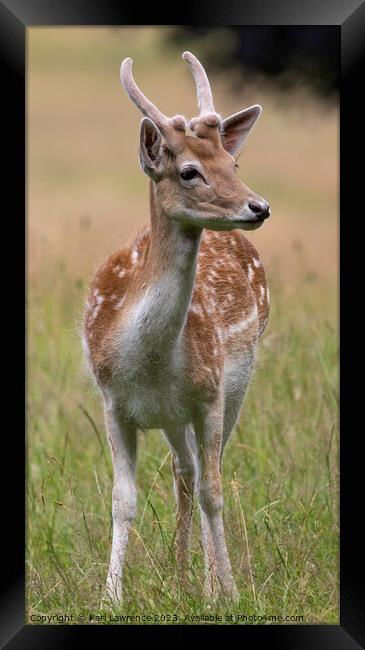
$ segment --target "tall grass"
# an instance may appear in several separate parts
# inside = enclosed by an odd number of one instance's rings
[[[167,620],[152,620],[159,623],[192,622],[191,617],[212,613],[224,615],[269,616],[303,616],[303,622],[338,622],[338,504],[337,331],[334,290],[304,272],[294,294],[285,291],[278,276],[271,279],[272,306],[269,326],[262,342],[258,362],[240,419],[226,449],[223,466],[227,541],[240,594],[239,605],[222,604],[209,607],[202,602],[203,558],[196,511],[191,570],[197,593],[188,596],[180,591],[174,555],[175,513],[169,450],[158,430],[139,436],[138,493],[138,514],[131,533],[126,562],[124,602],[112,615],[165,615]],[[112,468],[105,439],[101,406],[98,394],[84,372],[78,329],[81,306],[85,289],[81,280],[71,278],[62,267],[32,287],[30,294],[29,329],[29,385],[27,561],[28,617],[62,614],[91,616],[98,613],[108,565],[111,537],[111,494]]]

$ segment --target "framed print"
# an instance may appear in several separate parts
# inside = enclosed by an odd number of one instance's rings
[[[110,634],[157,641],[165,634],[175,643],[186,644],[188,635],[232,634],[239,643],[262,641],[281,648],[359,648],[364,644],[361,497],[364,488],[361,447],[361,296],[360,243],[363,116],[360,95],[364,65],[364,4],[358,1],[335,8],[334,3],[244,3],[242,7],[194,7],[190,25],[176,25],[172,15],[164,16],[165,24],[133,24],[138,17],[110,3],[48,5],[44,2],[6,1],[0,5],[1,57],[5,87],[2,105],[6,151],[3,182],[7,293],[4,323],[17,340],[22,336],[22,313],[9,324],[5,320],[19,305],[25,270],[25,435],[19,400],[22,358],[19,345],[5,345],[10,422],[4,429],[4,459],[9,468],[4,495],[5,514],[1,642],[5,648],[77,647],[80,636],[103,643]]]

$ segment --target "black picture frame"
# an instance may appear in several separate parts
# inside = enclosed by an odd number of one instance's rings
[[[341,33],[341,105],[340,166],[341,175],[340,224],[341,256],[340,288],[341,324],[341,542],[340,564],[341,570],[340,625],[254,626],[201,626],[162,627],[48,626],[24,625],[25,598],[24,555],[25,521],[24,488],[25,465],[23,449],[24,420],[20,397],[24,383],[24,356],[19,343],[24,333],[23,325],[25,321],[20,298],[23,294],[25,237],[23,225],[26,212],[26,177],[24,152],[26,140],[25,115],[26,84],[25,65],[25,39],[27,27],[45,25],[134,25],[142,14],[144,24],[177,24],[177,17],[165,8],[162,21],[155,6],[141,10],[139,5],[129,9],[117,1],[75,0],[56,3],[45,0],[7,0],[0,3],[0,51],[2,91],[2,135],[6,142],[3,152],[4,169],[2,178],[3,232],[3,271],[5,275],[5,293],[3,358],[7,391],[4,413],[10,413],[10,422],[3,427],[3,467],[9,469],[3,490],[2,540],[3,544],[0,622],[1,646],[10,649],[72,648],[84,643],[106,643],[111,633],[123,642],[128,634],[138,641],[142,633],[148,643],[161,642],[162,634],[175,645],[185,645],[190,631],[199,642],[208,643],[211,637],[231,642],[231,634],[235,634],[235,641],[249,646],[261,642],[277,648],[303,649],[350,650],[365,646],[365,617],[362,504],[361,499],[365,492],[362,450],[361,332],[364,321],[361,284],[362,240],[358,228],[363,218],[361,192],[363,185],[362,141],[364,122],[361,94],[365,68],[365,3],[358,0],[308,0],[304,2],[297,0],[256,0],[215,4],[204,2],[186,12],[177,5],[179,19],[187,17],[189,24],[214,25],[331,25]],[[9,252],[9,263],[4,263],[5,252]],[[12,346],[9,340],[9,334],[15,338]]]

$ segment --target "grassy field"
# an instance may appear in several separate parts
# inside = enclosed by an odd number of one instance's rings
[[[180,592],[173,552],[175,523],[170,454],[159,431],[139,435],[138,514],[130,536],[125,573],[125,600],[114,616],[150,615],[153,623],[200,622],[192,617],[219,613],[225,622],[246,622],[236,616],[303,616],[302,623],[339,623],[338,557],[337,252],[337,109],[318,103],[304,92],[278,98],[262,85],[250,84],[233,96],[222,78],[213,81],[218,109],[225,115],[258,101],[265,108],[238,170],[245,182],[272,203],[273,218],[250,237],[259,250],[267,271],[271,294],[271,314],[241,418],[226,449],[223,464],[227,542],[241,598],[237,605],[223,604],[211,607],[203,603],[199,591],[204,578],[197,511],[194,516],[192,566],[198,593],[191,597]],[[79,334],[83,301],[88,281],[96,265],[111,250],[134,233],[147,216],[147,184],[137,165],[138,114],[121,93],[117,68],[123,55],[136,57],[136,78],[163,110],[191,115],[195,107],[191,82],[176,51],[167,54],[161,43],[161,30],[30,29],[29,37],[28,248],[28,335],[27,618],[28,622],[57,622],[46,617],[71,615],[74,623],[89,622],[89,615],[97,615],[107,570],[111,540],[111,499],[112,469],[105,437],[100,400],[84,369]],[[174,80],[177,92],[168,92]],[[266,618],[250,622],[270,623]]]

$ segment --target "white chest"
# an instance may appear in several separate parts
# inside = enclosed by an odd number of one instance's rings
[[[115,397],[128,417],[133,418],[141,429],[160,428],[167,428],[172,425],[187,423],[192,420],[182,379],[176,376],[174,372],[150,370],[147,366],[142,373],[134,372],[133,381],[128,381],[125,374],[115,380],[112,389]]]
[[[119,352],[119,360],[115,369],[112,390],[115,398],[127,416],[133,418],[141,429],[164,428],[172,424],[183,424],[191,421],[191,414],[188,405],[187,392],[184,368],[184,360],[178,342],[151,346],[149,338],[144,345],[144,338],[137,336],[128,336],[122,342]]]

